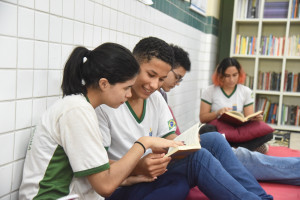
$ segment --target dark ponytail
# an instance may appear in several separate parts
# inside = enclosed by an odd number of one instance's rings
[[[124,82],[131,79],[136,76],[139,71],[139,66],[137,62],[129,50],[122,46],[118,44],[112,43],[104,43],[92,51],[90,51],[84,47],[78,47],[74,49],[65,65],[62,84],[61,88],[63,92],[63,96],[75,94],[82,94],[86,95],[87,91],[87,87],[98,87],[98,81],[102,78],[106,78],[110,84],[114,84]]]

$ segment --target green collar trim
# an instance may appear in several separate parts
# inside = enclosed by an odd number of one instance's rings
[[[131,113],[138,123],[141,123],[143,120],[145,116],[146,110],[146,102],[147,102],[145,98],[144,102],[142,115],[140,119],[139,119],[134,111],[130,105],[128,101],[125,102]]]
[[[234,94],[237,88],[237,84],[234,89],[230,95],[227,95],[223,89],[224,88],[220,87],[221,89],[221,90],[226,97],[229,98]]]

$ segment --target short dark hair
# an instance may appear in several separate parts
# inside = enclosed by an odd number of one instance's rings
[[[133,50],[133,54],[134,56],[140,64],[146,61],[147,62],[149,61],[153,58],[157,58],[167,63],[172,67],[173,67],[174,63],[174,54],[172,49],[169,44],[162,40],[158,38],[154,37],[148,37],[139,41],[136,45]]]
[[[199,130],[199,133],[200,135],[205,133],[212,132],[218,132],[218,130],[216,126],[214,125],[208,124],[203,125]]]
[[[176,45],[172,44],[170,44],[170,45],[173,50],[174,54],[174,69],[178,68],[179,67],[183,67],[186,71],[190,71],[191,69],[191,63],[190,61],[188,52],[187,52],[180,47]]]
[[[114,43],[104,43],[91,51],[84,47],[76,47],[71,54],[66,63],[64,68],[63,79],[61,87],[63,92],[63,96],[74,94],[82,94],[86,95],[88,86],[98,87],[98,83],[101,78],[106,78],[110,84],[114,84],[124,82],[133,78],[138,74],[139,70],[139,65],[134,57],[130,51],[124,47],[118,44]],[[84,62],[84,58],[86,59]]]

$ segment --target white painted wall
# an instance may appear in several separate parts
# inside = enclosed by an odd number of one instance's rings
[[[169,102],[174,112],[181,130],[183,132],[198,122],[200,98],[200,90],[207,87],[210,79],[209,75],[216,64],[215,62],[217,43],[217,38],[212,35],[206,34],[172,18],[153,8],[144,5],[136,0],[92,0],[10,0],[4,1],[0,0],[0,123],[0,200],[18,200],[18,189],[21,181],[22,169],[28,141],[31,133],[43,112],[57,100],[61,95],[60,85],[63,66],[70,52],[75,46],[82,45],[92,49],[104,42],[117,42],[132,50],[134,46],[142,37],[155,36],[182,47],[189,52],[192,63],[192,71],[186,75],[181,86],[173,90],[169,95]]]

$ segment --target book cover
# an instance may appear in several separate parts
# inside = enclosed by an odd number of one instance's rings
[[[170,156],[173,158],[171,159],[181,159],[200,149],[201,149],[200,140],[200,136],[198,132],[199,130],[199,128],[197,127],[183,133],[176,137],[174,140],[179,141],[183,141],[185,145],[183,146],[174,147],[170,147],[165,157]]]
[[[246,117],[241,113],[236,111],[230,111],[223,113],[219,118],[219,120],[232,124],[237,125],[241,125],[245,123],[251,119],[263,113],[261,112],[263,111],[258,111]]]

